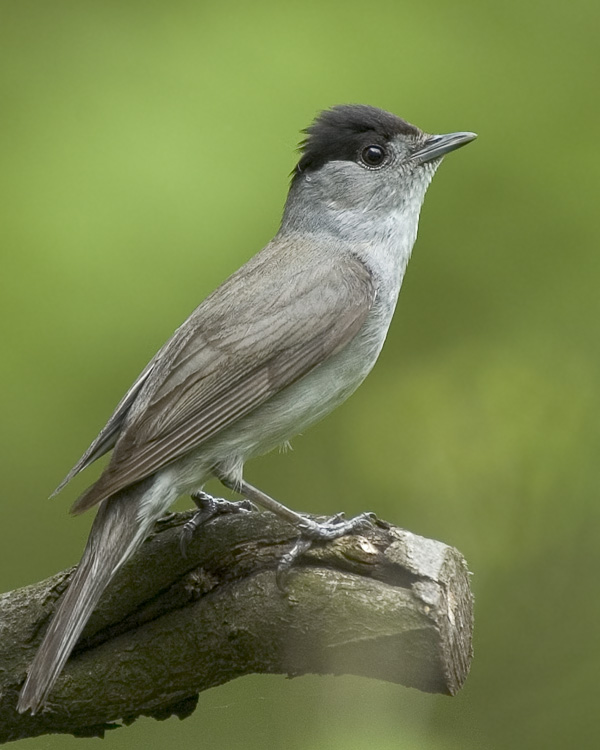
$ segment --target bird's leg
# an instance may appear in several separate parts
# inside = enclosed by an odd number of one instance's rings
[[[217,473],[216,475],[224,485],[246,498],[277,515],[297,528],[299,532],[299,537],[292,549],[281,558],[277,572],[278,585],[283,588],[285,576],[296,560],[316,542],[326,542],[370,528],[377,519],[374,513],[366,512],[348,520],[340,513],[325,521],[320,523],[306,516],[293,511],[243,480],[236,481]]]
[[[246,499],[241,501],[231,502],[221,498],[215,498],[203,491],[197,491],[191,495],[197,509],[191,519],[185,523],[182,529],[180,542],[182,553],[185,554],[188,545],[198,528],[214,517],[222,514],[233,513],[248,512],[256,509],[250,501]]]

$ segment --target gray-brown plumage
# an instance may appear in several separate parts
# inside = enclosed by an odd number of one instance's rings
[[[269,246],[231,277],[199,306],[157,356],[119,430],[110,463],[100,478],[73,506],[73,512],[81,512],[135,482],[148,476],[193,449],[197,448],[268,399],[306,374],[345,345],[359,330],[372,304],[373,288],[369,272],[360,261],[353,259],[343,267],[324,261],[315,267],[315,275],[309,281],[303,271],[304,256],[297,239]],[[259,295],[265,300],[258,318],[252,303]],[[269,276],[264,273],[265,265],[270,267]]]
[[[29,670],[29,676],[20,696],[18,708],[21,712],[29,708],[35,713],[46,698],[80,636],[83,629],[106,587],[120,566],[140,545],[144,537],[139,534],[139,525],[137,519],[138,507],[136,500],[146,489],[143,483],[101,504],[95,519],[84,553],[45,635]]]
[[[431,137],[391,114],[366,106],[343,106],[325,112],[311,125],[290,189],[280,229],[274,240],[226,281],[198,307],[148,365],[117,407],[104,429],[57,489],[112,448],[112,458],[99,479],[72,506],[76,513],[100,504],[84,554],[32,663],[18,702],[18,711],[41,709],[97,602],[117,570],[137,550],[155,521],[179,495],[198,491],[209,477],[217,476],[229,486],[241,487],[243,462],[288,440],[340,404],[357,388],[373,366],[382,348],[416,235],[419,211],[428,185],[443,155],[475,137],[467,132]],[[353,522],[320,525],[305,519],[245,483],[246,492],[253,490],[266,505],[313,538],[331,539],[357,527]]]

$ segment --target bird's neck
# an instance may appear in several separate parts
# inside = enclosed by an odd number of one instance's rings
[[[342,206],[336,202],[323,200],[322,196],[309,185],[296,184],[292,186],[285,209],[279,234],[296,235],[301,241],[344,247],[357,257],[378,277],[397,280],[403,276],[416,238],[422,198],[422,194],[406,195],[404,201],[390,206],[373,201],[371,205]]]

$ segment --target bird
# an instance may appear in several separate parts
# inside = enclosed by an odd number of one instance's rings
[[[98,480],[81,495],[71,509],[75,515],[98,505],[85,550],[31,664],[17,703],[18,712],[42,710],[92,611],[119,568],[135,553],[158,519],[180,495],[190,494],[198,506],[198,521],[187,526],[186,534],[195,533],[223,502],[204,494],[203,484],[213,476],[245,498],[231,510],[247,511],[249,501],[275,513],[298,528],[298,542],[286,564],[315,540],[325,541],[358,531],[373,517],[369,514],[320,522],[292,510],[244,480],[244,462],[283,444],[344,402],[369,374],[383,346],[416,237],[420,210],[430,182],[444,155],[474,140],[475,133],[428,134],[393,113],[365,104],[343,104],[321,111],[304,133],[278,232],[272,240],[208,296],[160,349],[120,401],[110,419],[54,493],[101,456],[112,450],[111,458]]]

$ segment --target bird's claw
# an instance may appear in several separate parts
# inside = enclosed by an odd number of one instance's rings
[[[280,558],[276,573],[276,579],[279,590],[285,591],[287,576],[291,568],[298,558],[312,547],[316,542],[326,542],[372,528],[378,522],[375,514],[371,512],[365,512],[353,518],[346,520],[343,513],[339,513],[326,521],[319,523],[311,518],[305,517],[299,526],[300,534],[293,547]]]
[[[234,502],[226,500],[222,498],[215,498],[204,492],[198,492],[191,495],[198,509],[194,514],[190,520],[185,523],[181,530],[180,547],[182,555],[186,556],[188,546],[197,530],[203,525],[216,516],[232,513],[241,513],[254,511],[256,508],[249,500],[243,500]]]

